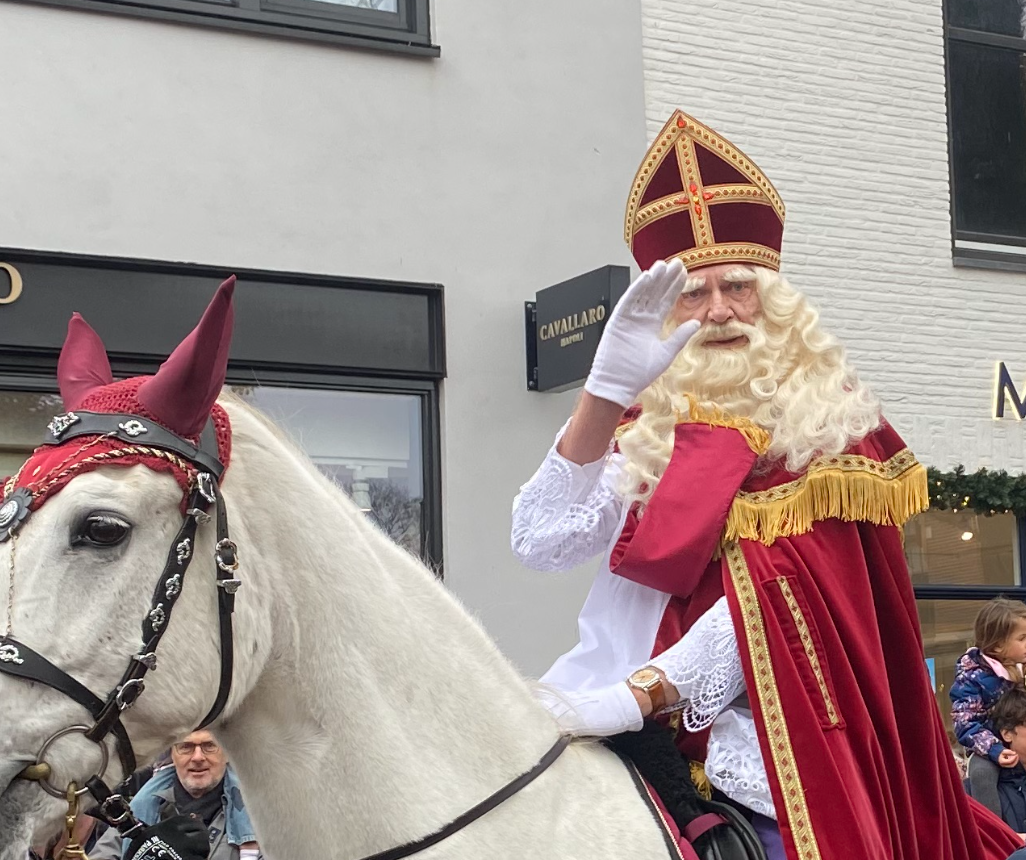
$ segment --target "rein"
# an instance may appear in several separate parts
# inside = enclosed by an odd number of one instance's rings
[[[400,860],[433,846],[459,831],[495,808],[531,783],[554,763],[571,742],[569,734],[560,737],[535,766],[436,832],[413,842],[362,858],[362,860]]]
[[[79,412],[70,412],[51,421],[44,444],[54,446],[80,436],[102,436],[138,445],[145,433],[145,448],[176,455],[191,465],[188,499],[182,525],[172,542],[149,609],[142,623],[142,648],[132,657],[118,684],[102,699],[40,654],[14,638],[10,630],[0,640],[0,672],[56,689],[82,706],[92,716],[93,725],[74,725],[56,732],[41,747],[34,763],[21,772],[19,778],[37,782],[49,795],[70,801],[89,792],[100,806],[94,814],[126,835],[139,825],[130,810],[124,790],[138,763],[121,715],[133,705],[145,689],[144,675],[157,668],[156,650],[168,626],[194,552],[196,529],[212,521],[208,509],[214,506],[216,535],[215,560],[221,650],[219,687],[213,705],[198,728],[204,728],[220,715],[230,694],[233,672],[233,618],[235,594],[239,588],[237,548],[229,537],[227,515],[219,484],[225,468],[217,457],[217,445],[212,421],[208,421],[199,448],[149,420],[132,415]],[[102,764],[81,790],[73,785],[63,792],[50,782],[52,770],[45,757],[55,740],[70,734],[81,734],[100,748]],[[23,487],[12,491],[0,504],[0,542],[16,539],[16,531],[28,516],[35,496]],[[123,772],[123,782],[112,791],[101,779],[109,761],[105,739],[112,734]]]

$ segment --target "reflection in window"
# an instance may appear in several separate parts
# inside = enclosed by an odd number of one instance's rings
[[[955,226],[960,231],[1026,239],[1026,55],[1017,50],[954,40],[949,43],[950,106],[952,138],[951,145],[955,198],[954,202]]]
[[[956,661],[974,642],[973,629],[975,618],[985,602],[977,600],[928,600],[920,599],[916,601],[922,631],[927,667],[933,680],[936,699],[950,741],[955,748],[960,750],[952,730],[950,688],[953,681]]]
[[[948,23],[950,26],[1003,35],[1026,37],[1026,5],[1022,5],[1020,0],[947,0]]]
[[[398,13],[398,0],[321,0],[321,2],[328,2],[340,5],[384,11],[394,13]]]
[[[423,556],[423,480],[421,414],[420,397],[413,395],[240,386],[231,386],[234,392],[266,415],[288,434],[313,461],[319,470],[349,494],[357,504],[396,542],[412,553]]]
[[[47,393],[0,391],[0,480],[15,474],[34,449],[42,443],[46,426],[53,416],[64,412],[60,395]]]
[[[951,511],[929,510],[912,519],[905,527],[905,552],[914,585],[1006,586],[1018,584],[1018,534],[1015,514],[980,515],[969,511]]]

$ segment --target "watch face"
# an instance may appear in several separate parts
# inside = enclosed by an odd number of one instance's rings
[[[657,683],[660,679],[658,673],[654,670],[649,668],[646,668],[635,671],[631,676],[631,680],[639,686],[644,687]]]

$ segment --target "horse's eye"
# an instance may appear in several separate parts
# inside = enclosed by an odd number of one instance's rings
[[[99,547],[113,547],[122,542],[130,534],[131,526],[121,518],[109,513],[93,513],[86,517],[72,541],[72,546],[87,545]]]

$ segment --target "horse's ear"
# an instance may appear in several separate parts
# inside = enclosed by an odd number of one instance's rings
[[[108,358],[101,339],[77,311],[69,322],[67,336],[58,360],[57,371],[58,385],[65,409],[69,411],[77,409],[90,393],[101,387],[113,383],[113,378]]]
[[[234,314],[232,299],[236,279],[234,275],[222,283],[195,329],[185,338],[153,376],[140,386],[137,396],[140,403],[167,428],[182,436],[197,436],[202,430],[225,380]]]

